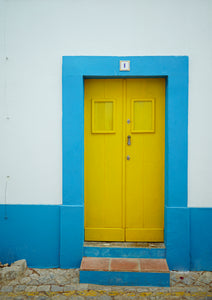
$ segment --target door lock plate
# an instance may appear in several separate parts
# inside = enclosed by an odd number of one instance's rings
[[[127,137],[127,145],[131,145],[131,136],[129,134]]]

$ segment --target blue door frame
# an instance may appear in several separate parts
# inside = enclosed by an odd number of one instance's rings
[[[165,143],[165,234],[166,256],[170,269],[181,270],[189,270],[190,266],[190,250],[189,211],[187,205],[187,155],[188,133],[188,56],[180,56],[122,57],[78,56],[63,56],[63,63],[62,74],[63,120],[62,124],[63,144],[63,204],[60,210],[60,267],[70,268],[79,267],[82,256],[84,237],[84,78],[128,78],[151,77],[166,77],[166,82]],[[130,60],[130,71],[120,71],[119,66],[120,60]]]

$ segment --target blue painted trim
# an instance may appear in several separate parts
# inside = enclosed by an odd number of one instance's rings
[[[156,258],[165,258],[166,256],[166,250],[163,248],[157,248],[159,249],[153,248],[116,248],[110,247],[112,248],[106,247],[84,247],[83,252],[83,256],[90,257],[107,257],[128,258]]]
[[[61,220],[60,233],[60,268],[79,268],[81,261],[83,252],[84,230],[84,221],[83,217],[84,213],[84,206],[61,206],[60,215]]]
[[[152,286],[169,287],[170,285],[170,274],[168,273],[152,273],[130,272],[116,272],[94,271],[80,271],[80,283],[98,284],[103,285],[129,286]]]
[[[137,57],[108,57],[76,56],[72,57],[63,56],[63,78],[62,76],[63,103],[63,203],[67,205],[80,204],[84,204],[84,120],[83,116],[84,106],[84,100],[83,77],[101,78],[116,77],[126,78],[137,77],[167,77],[166,96],[166,135],[165,178],[165,201],[167,206],[172,207],[187,207],[187,141],[188,107],[188,57],[184,56],[179,57],[175,56]],[[131,68],[130,72],[121,72],[119,69],[119,60],[126,59],[131,61]]]
[[[166,219],[167,228],[166,233],[166,257],[168,265],[170,270],[175,270],[188,271],[190,268],[190,216],[189,212],[190,212],[188,208],[178,208],[180,207],[174,208],[166,207],[165,215]]]

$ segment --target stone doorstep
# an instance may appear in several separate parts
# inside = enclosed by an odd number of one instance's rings
[[[152,259],[130,258],[119,258],[97,257],[83,257],[81,264],[80,271],[80,283],[85,283],[105,285],[133,286],[155,286],[166,287],[170,286],[170,274],[166,259]]]
[[[80,271],[103,271],[114,272],[112,271],[121,272],[142,272],[163,273],[169,273],[169,269],[167,264],[166,259],[151,259],[119,258],[115,258],[95,257],[83,257],[80,268]]]

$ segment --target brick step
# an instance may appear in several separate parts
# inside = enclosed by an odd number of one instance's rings
[[[103,257],[130,258],[165,258],[166,256],[166,251],[165,247],[163,243],[145,243],[119,242],[121,243],[115,242],[85,242],[84,245],[83,252],[83,256],[90,257]]]
[[[83,257],[80,268],[80,283],[85,283],[105,285],[146,286],[170,286],[170,276],[169,269],[167,264],[166,259],[149,259],[127,258],[117,258],[95,257]]]

